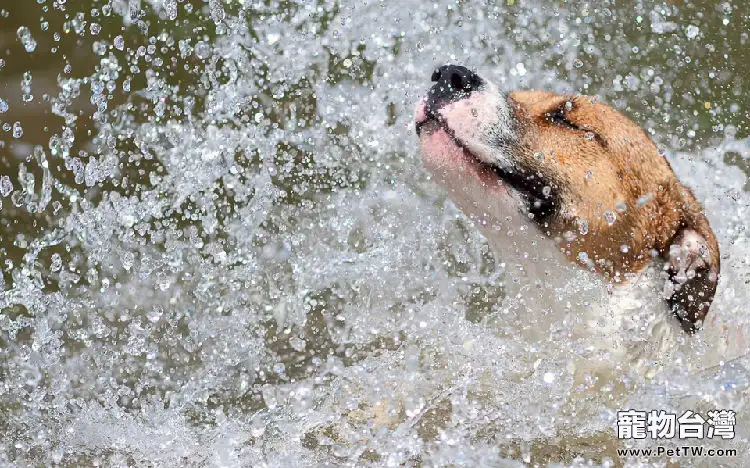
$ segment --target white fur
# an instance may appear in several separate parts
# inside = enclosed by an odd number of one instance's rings
[[[503,302],[499,326],[520,334],[527,343],[554,343],[554,347],[566,342],[577,375],[597,374],[613,377],[621,372],[651,375],[674,357],[675,350],[686,336],[661,297],[664,280],[660,276],[661,265],[652,265],[626,284],[610,284],[584,266],[571,264],[553,240],[539,230],[536,224],[525,214],[524,203],[520,194],[486,171],[474,158],[489,163],[512,166],[512,158],[501,149],[486,145],[488,131],[507,138],[514,138],[510,110],[503,96],[489,84],[485,90],[472,93],[469,97],[447,105],[438,111],[458,141],[473,154],[466,154],[443,128],[423,132],[420,139],[423,161],[438,182],[448,191],[453,202],[478,225],[505,266],[506,276],[505,290],[507,299]],[[417,120],[425,115],[417,109]]]
[[[672,359],[680,344],[686,336],[660,296],[663,280],[659,275],[661,264],[652,265],[625,284],[610,284],[596,274],[569,262],[550,239],[539,232],[534,224],[522,222],[514,227],[508,226],[504,232],[481,229],[506,265],[506,301],[503,305],[504,311],[516,319],[512,328],[523,335],[524,341],[531,343],[566,343],[577,375],[592,373],[612,379],[621,373],[635,373],[650,377]],[[511,218],[510,223],[520,220]]]
[[[445,105],[438,112],[453,132],[456,139],[478,158],[487,164],[496,164],[504,168],[513,168],[513,162],[505,153],[489,145],[488,142],[503,140],[517,140],[514,130],[512,111],[505,96],[497,90],[493,84],[487,83],[480,90],[474,91],[467,97]]]
[[[423,158],[438,182],[448,190],[454,203],[477,224],[505,266],[505,290],[507,299],[502,306],[502,326],[521,334],[524,341],[529,343],[566,342],[570,346],[577,375],[591,374],[615,376],[615,369],[651,375],[670,359],[683,334],[678,322],[669,311],[661,295],[664,280],[659,276],[661,264],[645,270],[626,284],[609,284],[598,275],[570,262],[551,239],[539,230],[536,224],[523,213],[521,197],[515,190],[501,182],[483,177],[477,164],[458,148],[443,131],[439,130],[436,134],[423,136]]]

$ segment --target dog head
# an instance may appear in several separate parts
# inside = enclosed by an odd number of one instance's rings
[[[433,85],[417,106],[415,119],[424,163],[435,179],[449,191],[453,200],[469,215],[481,217],[484,224],[508,222],[533,226],[525,235],[541,237],[553,243],[570,261],[595,272],[615,283],[624,282],[639,272],[656,257],[664,258],[665,298],[685,329],[691,331],[700,325],[707,312],[716,289],[719,271],[719,251],[715,236],[691,191],[680,183],[667,161],[647,135],[631,120],[595,98],[534,91],[500,92],[491,82],[462,66],[446,65],[435,70],[432,76]]]

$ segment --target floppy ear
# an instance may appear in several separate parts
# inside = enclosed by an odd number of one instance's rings
[[[700,208],[690,195],[691,200],[683,206],[682,221],[667,250],[662,253],[666,261],[664,268],[667,278],[664,288],[664,296],[673,312],[680,321],[685,331],[694,332],[701,326],[712,302],[716,290],[720,268],[718,244],[705,216],[693,208]]]

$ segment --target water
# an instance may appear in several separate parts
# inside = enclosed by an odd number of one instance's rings
[[[722,280],[713,313],[736,331],[748,326],[748,144],[746,123],[747,7],[741,4],[573,5],[510,1],[483,4],[407,2],[342,3],[119,1],[40,1],[2,10],[0,39],[10,51],[0,63],[3,130],[1,140],[0,406],[4,464],[207,465],[237,466],[420,465],[513,466],[522,462],[612,463],[618,447],[643,445],[615,439],[615,409],[709,410],[718,407],[738,411],[735,441],[705,441],[706,446],[738,448],[741,457],[719,461],[736,467],[748,464],[747,364],[736,334],[726,351],[701,348],[703,368],[687,370],[677,363],[648,380],[636,377],[583,400],[567,368],[566,342],[524,343],[499,310],[508,268],[422,169],[410,116],[435,64],[454,61],[475,67],[505,88],[529,87],[597,95],[633,116],[648,131],[704,205],[722,248]]]

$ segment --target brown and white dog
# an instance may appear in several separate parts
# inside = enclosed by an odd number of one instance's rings
[[[447,65],[434,70],[432,87],[417,106],[415,118],[423,162],[436,181],[449,191],[452,201],[481,226],[482,231],[510,269],[506,276],[512,278],[509,294],[542,314],[523,316],[523,320],[538,338],[556,332],[603,335],[626,328],[643,330],[644,340],[655,334],[677,337],[700,328],[713,299],[719,275],[719,251],[717,241],[700,206],[689,189],[683,186],[649,137],[631,120],[594,98],[537,91],[517,91],[505,95],[490,82],[462,66]],[[590,280],[598,282],[606,293],[600,297],[581,285]]]

